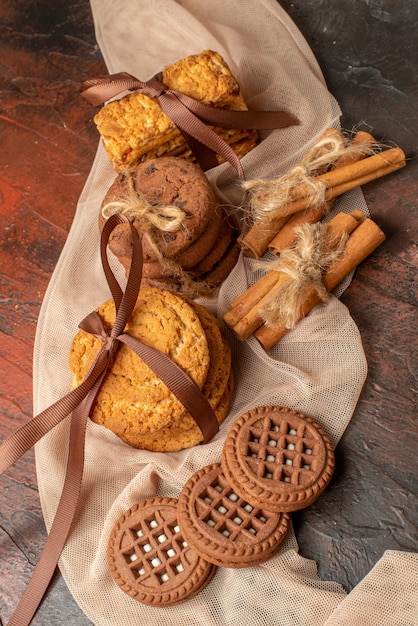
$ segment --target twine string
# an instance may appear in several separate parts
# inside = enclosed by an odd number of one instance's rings
[[[322,302],[326,302],[330,296],[323,283],[322,277],[325,270],[343,254],[348,236],[343,236],[335,246],[330,249],[330,243],[325,224],[317,223],[313,224],[302,224],[295,228],[296,240],[293,246],[283,251],[279,259],[271,261],[258,261],[256,265],[259,269],[272,270],[285,274],[291,280],[285,280],[270,292],[267,301],[259,308],[259,314],[263,322],[268,326],[274,328],[281,324],[290,329],[294,328],[303,314],[303,305],[307,288],[313,286]]]
[[[309,198],[309,206],[318,206],[325,203],[327,187],[323,182],[317,179],[317,175],[330,169],[340,158],[358,154],[372,153],[374,151],[364,142],[348,142],[345,136],[337,134],[322,137],[304,156],[301,161],[283,175],[273,179],[256,179],[245,181],[241,181],[241,185],[247,193],[248,201],[248,210],[253,221],[263,221],[269,214],[294,201],[296,192],[302,189],[304,196]]]

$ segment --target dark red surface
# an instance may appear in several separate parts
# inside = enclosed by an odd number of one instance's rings
[[[417,40],[418,4],[407,0],[393,1],[284,0],[282,4],[306,36],[343,111],[342,126],[350,130],[357,125],[372,131],[379,140],[402,147],[408,156],[407,168],[363,188],[372,216],[386,232],[388,240],[358,268],[354,280],[342,298],[360,329],[370,370],[354,416],[336,452],[337,469],[331,485],[313,506],[293,516],[301,553],[317,561],[321,578],[341,582],[348,591],[366,574],[387,549],[417,551],[417,365],[417,219],[418,213],[417,116]],[[77,94],[81,80],[106,72],[95,39],[88,0],[62,2],[20,0],[0,4],[0,364],[0,435],[2,439],[32,417],[32,355],[37,319],[44,292],[66,238],[80,193],[91,168],[98,141],[92,107]],[[0,617],[5,624],[28,582],[43,545],[45,533],[38,498],[32,450],[0,479]],[[68,623],[84,626],[90,624],[70,595],[61,576],[57,575],[33,624],[55,626]]]

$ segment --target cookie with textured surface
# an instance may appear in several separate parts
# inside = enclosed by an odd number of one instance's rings
[[[121,345],[116,353],[107,375],[96,397],[91,414],[91,420],[110,429],[127,443],[134,445],[138,435],[158,430],[185,413],[184,406],[150,368],[127,346]],[[196,311],[180,295],[151,288],[140,289],[138,301],[124,332],[165,354],[187,373],[201,390],[207,378],[210,362],[210,354],[206,335]],[[102,340],[80,329],[72,342],[69,365],[73,375],[73,388],[82,381],[102,344]],[[109,331],[115,320],[115,310],[113,300],[109,300],[96,310]]]
[[[276,514],[266,510],[262,507],[255,507],[238,495],[225,476],[220,463],[216,463],[204,467],[193,474],[183,487],[178,500],[178,515],[179,525],[186,540],[201,556],[216,565],[231,568],[240,568],[259,564],[265,561],[278,551],[287,534],[290,518],[289,514],[285,513]]]
[[[134,168],[139,162],[169,154],[191,159],[194,158],[183,136],[155,100],[141,93],[134,92],[106,104],[95,116],[94,119],[110,161],[116,171],[121,172]],[[206,50],[201,53],[181,59],[161,72],[161,81],[166,87],[183,93],[206,105],[233,110],[248,110],[245,101],[241,94],[239,85],[231,73],[225,61],[217,52]],[[234,150],[237,145],[237,154],[242,156],[256,145],[258,138],[258,131],[217,128],[212,127]]]
[[[177,522],[177,499],[160,497],[142,501],[134,505],[118,519],[109,537],[107,551],[108,566],[111,574],[117,585],[132,598],[147,605],[159,607],[177,605],[193,597],[207,585],[216,571],[216,567],[201,558],[185,541]]]
[[[240,495],[247,498],[254,506],[262,506],[269,510],[277,512],[291,512],[307,507],[319,497],[331,480],[334,469],[334,453],[328,437],[320,425],[311,418],[288,408],[273,406],[255,408],[241,416],[233,425],[226,438],[222,454],[222,467],[228,479]]]

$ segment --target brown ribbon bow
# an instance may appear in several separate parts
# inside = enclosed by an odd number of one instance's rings
[[[103,76],[88,80],[83,83],[80,90],[82,95],[90,102],[95,105],[101,104],[125,91],[137,91],[157,101],[162,110],[172,121],[179,128],[201,167],[205,171],[219,164],[215,154],[220,155],[237,170],[241,179],[245,178],[241,162],[233,150],[217,133],[207,126],[204,122],[221,127],[239,129],[254,129],[261,130],[282,128],[301,123],[294,116],[284,111],[258,111],[254,110],[240,111],[226,110],[208,106],[180,92],[169,89],[161,82],[161,73],[147,82],[141,81],[128,73],[122,72],[107,76]]]
[[[27,626],[33,618],[49,584],[68,536],[75,513],[81,487],[84,461],[85,432],[90,409],[107,371],[113,353],[121,342],[132,349],[156,374],[176,396],[196,421],[203,434],[205,444],[218,432],[217,419],[210,405],[199,389],[184,371],[160,351],[140,342],[123,331],[136,304],[142,276],[142,247],[137,231],[125,216],[118,214],[110,217],[105,224],[102,233],[100,247],[103,269],[116,307],[116,319],[110,334],[106,333],[100,316],[93,310],[80,324],[80,328],[102,339],[103,344],[87,375],[80,385],[31,420],[0,445],[0,473],[4,472],[50,430],[71,414],[68,457],[64,484],[59,503],[45,546],[32,577],[7,626]],[[107,257],[107,245],[111,232],[120,223],[128,223],[131,229],[133,245],[132,261],[125,292],[121,288],[110,267]]]

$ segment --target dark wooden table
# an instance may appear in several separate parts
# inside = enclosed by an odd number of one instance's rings
[[[418,120],[417,45],[418,3],[407,0],[368,2],[361,0],[283,0],[282,4],[307,38],[322,68],[331,92],[335,95],[343,111],[342,126],[349,130],[358,127],[370,130],[381,142],[402,147],[409,158],[405,169],[363,188],[372,216],[387,234],[387,241],[358,268],[354,280],[342,298],[360,329],[370,371],[354,415],[337,449],[337,468],[331,486],[315,504],[293,518],[302,555],[317,561],[321,578],[341,582],[348,592],[366,575],[387,548],[417,552],[417,344],[418,170],[417,154]],[[81,80],[106,72],[95,38],[88,1],[17,0],[13,3],[0,2],[0,285],[0,434],[1,440],[32,417],[32,354],[37,318],[45,289],[68,233],[79,196],[91,167],[98,141],[90,105],[77,95]],[[0,479],[0,616],[5,624],[30,578],[46,537],[38,499],[32,450]],[[58,573],[32,624],[55,626],[68,623],[84,626],[90,624],[72,598]]]

